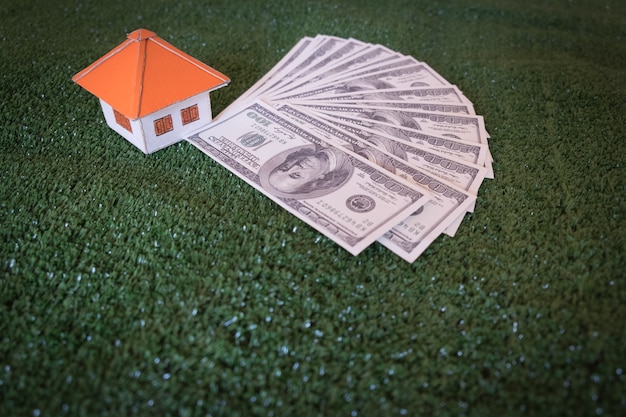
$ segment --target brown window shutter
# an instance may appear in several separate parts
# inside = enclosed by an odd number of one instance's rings
[[[156,135],[159,136],[173,130],[173,122],[172,117],[171,115],[167,115],[154,121],[154,127]]]
[[[132,133],[132,128],[129,119],[118,111],[114,109],[113,108],[114,116],[115,120],[117,124],[123,127],[127,130]]]
[[[183,125],[184,125],[188,124],[197,120],[199,120],[199,113],[197,104],[192,106],[188,107],[181,110],[181,117]]]

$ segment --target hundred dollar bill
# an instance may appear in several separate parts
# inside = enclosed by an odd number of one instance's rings
[[[369,154],[375,155],[380,152],[402,162],[419,169],[475,196],[485,177],[486,167],[456,158],[451,158],[415,144],[396,140],[393,136],[355,129],[342,129],[341,125],[334,124],[330,121],[322,118],[314,113],[306,112],[306,108],[299,107],[291,103],[276,103],[276,110],[295,119],[315,133],[340,146],[358,149],[376,149],[377,153],[369,150]]]
[[[347,79],[364,77],[371,74],[420,63],[413,58],[395,53],[374,61],[371,54],[361,57],[357,56],[350,59],[345,62],[338,63],[336,67],[330,68],[324,71],[305,75],[295,83],[287,88],[280,91],[276,91],[268,92],[268,96],[276,97],[296,95],[331,83],[335,83]],[[377,56],[387,48],[376,48]],[[365,57],[374,62],[363,62]]]
[[[359,67],[342,73],[333,78],[327,78],[316,83],[316,84],[307,86],[306,90],[302,89],[294,90],[292,94],[297,94],[304,91],[316,89],[320,87],[354,79],[358,79],[379,73],[415,65],[422,64],[423,63],[410,56],[399,54],[393,59],[385,60],[381,62],[373,63],[369,66],[365,67]]]
[[[369,66],[377,68],[392,61],[395,62],[403,55],[394,52],[383,46],[377,45],[370,48],[365,48],[365,50],[354,55],[345,60],[338,63],[334,66],[312,74],[308,74],[300,79],[297,84],[286,91],[292,91],[305,89],[310,85],[323,84],[331,80],[337,80],[343,78],[343,74],[358,70],[362,71]]]
[[[342,105],[365,108],[389,108],[397,110],[403,110],[427,112],[448,113],[462,115],[475,115],[473,106],[465,104],[455,104],[443,103],[421,102],[387,101],[383,100],[373,101],[353,101],[349,102],[345,101],[321,100],[310,100],[301,104],[305,105],[310,104],[321,106],[326,105]],[[301,102],[293,99],[290,103],[297,104]]]
[[[236,100],[216,118],[216,120],[227,114],[230,110],[239,106],[243,103],[254,102],[256,98],[280,84],[285,78],[290,76],[300,68],[309,64],[320,57],[328,53],[329,49],[335,48],[345,41],[341,38],[322,35],[318,35],[313,38],[307,37],[301,39],[273,68]]]
[[[368,90],[329,95],[321,95],[308,98],[314,102],[321,101],[341,101],[345,103],[381,102],[410,102],[448,104],[466,105],[473,108],[472,104],[456,86],[451,86],[447,87],[423,88],[399,89]]]
[[[281,100],[295,100],[319,95],[336,94],[365,90],[377,90],[397,88],[432,87],[448,86],[450,84],[434,70],[424,63],[420,63],[393,69],[375,72],[365,76],[338,81],[334,81],[324,86],[312,89],[296,94],[288,94],[276,96],[269,96],[269,98],[276,101]]]
[[[421,177],[413,177],[416,182],[425,186],[436,194],[421,210],[415,212],[393,228],[377,241],[408,262],[413,262],[427,249],[429,245],[458,219],[463,216],[475,198],[449,184],[445,183],[434,177],[425,174]]]
[[[488,134],[485,127],[483,117],[476,115],[454,115],[436,112],[415,111],[385,107],[365,107],[358,105],[328,105],[300,102],[301,105],[343,120],[345,117],[395,126],[399,126],[440,136],[452,137],[461,140],[474,143],[488,143]]]
[[[334,127],[331,122],[302,111],[287,104],[278,104],[277,109],[310,129],[332,143],[348,148],[394,173],[410,181],[414,175],[425,173],[470,194],[471,203],[465,209],[470,212],[474,210],[476,194],[485,176],[486,169],[480,166],[446,158],[440,155],[426,151],[405,143],[400,143],[381,135],[365,135],[351,134],[338,126]],[[443,232],[452,238],[460,226],[465,212],[455,218],[447,218],[440,223],[442,227],[447,224]]]
[[[319,36],[317,37],[321,42],[310,44],[307,50],[296,60],[294,60],[290,66],[281,71],[280,75],[273,78],[274,82],[269,83],[258,93],[265,95],[269,91],[280,88],[283,84],[288,82],[303,71],[321,61],[323,58],[328,56],[340,49],[347,41],[341,38],[332,36]]]
[[[280,84],[274,87],[272,94],[277,94],[278,91],[283,91],[293,89],[294,85],[298,85],[302,83],[302,79],[314,77],[316,75],[324,72],[364,49],[368,49],[368,46],[362,42],[354,39],[348,39],[335,50],[309,67],[301,67],[299,71],[283,77]]]
[[[284,83],[287,77],[291,78],[298,69],[317,58],[316,51],[321,51],[322,55],[328,52],[328,47],[334,47],[348,41],[337,37],[330,37],[322,35],[318,35],[314,38],[308,37],[303,38],[293,47],[286,54],[276,65],[251,87],[240,96],[214,119],[217,120],[225,115],[238,106],[243,103],[255,101],[257,97]],[[350,44],[355,46],[359,44],[363,47],[368,44],[355,40],[351,40]],[[349,47],[345,46],[339,49],[345,49]]]
[[[263,89],[263,86],[271,80],[277,74],[289,67],[298,57],[304,53],[309,45],[314,42],[314,39],[309,37],[304,37],[289,51],[285,55],[277,64],[260,79],[227,107],[217,116],[215,117],[215,121],[217,121],[234,109],[238,108],[239,105],[247,101],[254,101],[253,97],[258,91]]]
[[[247,106],[231,116],[187,138],[189,142],[282,207],[354,255],[358,254],[383,234],[430,200],[430,193],[421,188],[390,173],[353,153],[332,145],[307,131],[262,103],[256,102]]]
[[[488,134],[485,128],[483,117],[475,115],[454,115],[442,113],[400,110],[381,107],[376,108],[355,106],[325,106],[301,102],[300,104],[316,111],[321,112],[339,120],[360,125],[364,124],[369,125],[376,124],[388,126],[402,127],[408,129],[442,137],[448,137],[471,143],[478,143],[488,146]],[[487,157],[484,163],[488,170],[487,177],[493,179],[492,159],[487,147]]]
[[[389,136],[396,140],[406,142],[410,142],[433,152],[479,165],[487,168],[485,175],[486,178],[493,178],[493,173],[489,156],[488,144],[473,143],[458,139],[434,135],[401,126],[379,123],[367,120],[345,117],[339,117],[319,112],[318,115],[347,131],[361,135],[381,134]]]
[[[371,161],[393,174],[419,185],[427,187],[434,193],[430,201],[417,211],[412,213],[398,225],[391,229],[380,242],[407,261],[412,262],[425,250],[427,246],[446,230],[448,226],[469,210],[475,203],[476,195],[469,193],[424,172],[410,165],[400,156],[391,152],[383,152],[378,149],[343,132],[288,105],[279,105],[277,111],[285,114],[296,122],[303,128],[332,143],[350,150],[364,158]]]

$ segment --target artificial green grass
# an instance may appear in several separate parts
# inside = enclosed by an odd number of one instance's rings
[[[309,1],[305,2],[201,1],[5,1],[0,14],[0,416],[104,415],[239,416],[380,415],[623,415],[626,411],[626,290],[625,197],[626,75],[625,5],[618,1],[545,2],[541,1]],[[71,82],[70,77],[122,41],[127,33],[142,26],[231,77],[232,83],[211,96],[217,114],[271,68],[300,38],[321,33],[379,43],[426,62],[470,97],[490,132],[495,178],[481,187],[475,213],[466,217],[455,238],[442,236],[413,264],[407,264],[377,243],[355,258],[274,204],[185,142],[146,157],[105,125],[97,99]]]

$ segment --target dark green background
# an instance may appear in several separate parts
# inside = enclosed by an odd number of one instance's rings
[[[618,416],[626,414],[626,281],[626,182],[624,169],[626,150],[626,7],[622,1],[284,1],[3,1],[0,13],[0,414],[6,416],[104,415],[239,416],[542,415]],[[97,99],[71,82],[71,76],[123,41],[129,31],[146,28],[231,77],[233,83],[212,95],[215,115],[268,71],[302,36],[335,35],[380,44],[428,63],[470,98],[489,129],[496,178],[482,185],[474,214],[466,216],[455,238],[439,237],[412,266],[376,243],[355,258],[293,217],[186,142],[146,156],[105,126]]]

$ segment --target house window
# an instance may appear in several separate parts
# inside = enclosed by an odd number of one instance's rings
[[[197,120],[199,120],[199,113],[197,104],[192,106],[188,107],[181,110],[181,116],[183,125],[184,125],[188,124]]]
[[[116,110],[113,110],[114,114],[114,117],[117,124],[123,127],[127,130],[132,133],[132,128],[130,122],[130,120],[125,116]]]
[[[157,136],[161,135],[173,130],[173,124],[171,115],[168,115],[161,118],[155,120],[154,123],[155,132]]]

